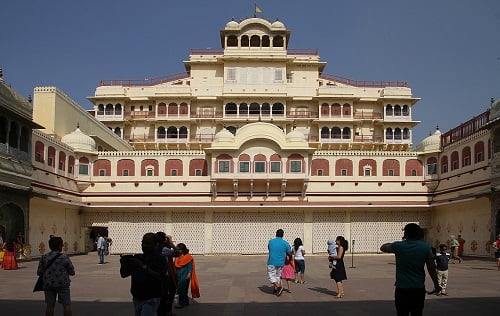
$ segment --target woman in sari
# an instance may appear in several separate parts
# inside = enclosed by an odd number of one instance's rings
[[[175,260],[175,265],[178,283],[177,284],[177,292],[179,296],[179,300],[178,304],[175,308],[181,308],[185,307],[189,305],[188,290],[191,284],[191,293],[193,298],[197,298],[200,297],[199,286],[195,271],[195,265],[193,257],[189,253],[189,249],[187,249],[186,245],[180,242],[177,246],[178,256]]]
[[[4,243],[4,257],[2,263],[2,268],[6,270],[9,270],[18,269],[18,265],[15,256],[15,251],[16,249],[15,242],[11,241]]]

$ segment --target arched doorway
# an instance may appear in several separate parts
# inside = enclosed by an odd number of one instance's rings
[[[3,236],[5,241],[16,240],[17,235],[20,233],[25,237],[24,212],[20,207],[13,203],[8,203],[0,206],[0,226],[4,228]]]

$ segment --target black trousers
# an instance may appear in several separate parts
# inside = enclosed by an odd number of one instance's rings
[[[395,288],[395,303],[398,316],[409,316],[407,315],[416,316],[421,316],[423,312],[425,296],[426,294],[425,288]]]

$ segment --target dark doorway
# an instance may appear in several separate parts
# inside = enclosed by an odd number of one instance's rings
[[[104,237],[108,237],[108,227],[91,227],[89,234],[89,237],[92,242],[93,246],[92,247],[92,251],[96,251],[96,247],[97,237],[98,234]]]
[[[0,226],[3,226],[2,236],[5,241],[16,240],[18,234],[24,235],[24,214],[22,209],[18,206],[12,203],[8,203],[0,206]]]

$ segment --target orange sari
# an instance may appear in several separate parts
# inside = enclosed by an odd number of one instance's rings
[[[193,298],[199,298],[200,296],[200,290],[198,281],[195,270],[195,265],[194,258],[189,254],[185,254],[182,258],[178,257],[175,261],[175,267],[177,268],[181,268],[186,265],[190,262],[192,261],[192,268],[190,282],[191,289],[191,293]]]

